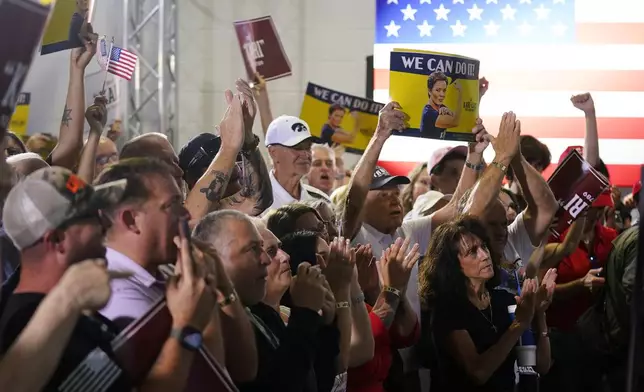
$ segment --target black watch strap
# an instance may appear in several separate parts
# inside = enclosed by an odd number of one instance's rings
[[[189,326],[181,328],[173,328],[170,333],[170,337],[177,339],[180,343],[182,347],[190,351],[194,352],[198,351],[202,344],[203,340],[202,333],[195,328]]]

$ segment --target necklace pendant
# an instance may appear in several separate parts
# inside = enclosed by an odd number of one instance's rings
[[[496,326],[497,325],[492,325],[492,328],[496,334],[498,331],[498,330]]]

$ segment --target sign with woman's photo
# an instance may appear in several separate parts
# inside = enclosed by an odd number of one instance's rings
[[[249,81],[256,81],[256,73],[260,75],[266,81],[272,80],[291,75],[291,65],[287,57],[272,19],[270,16],[249,20],[234,22],[235,29],[248,77]]]
[[[444,140],[473,141],[472,129],[478,116],[479,92],[479,60],[451,54],[396,49],[390,53],[390,99],[399,102],[405,113],[409,115],[409,128],[400,135]]]
[[[91,22],[91,14],[93,7],[94,0],[57,0],[54,4],[51,19],[44,34],[42,42],[41,54],[43,55],[83,46],[83,42],[80,37],[83,29],[84,21]]]
[[[377,126],[379,112],[384,106],[383,104],[364,98],[344,93],[314,84],[309,82],[301,109],[300,117],[308,123],[312,134],[320,138],[321,142],[332,147],[343,145],[350,152],[359,152],[364,151]]]

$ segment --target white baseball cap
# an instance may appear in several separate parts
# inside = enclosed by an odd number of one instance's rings
[[[310,140],[314,142],[318,141],[319,139],[311,135],[309,125],[303,120],[294,116],[283,115],[276,118],[269,124],[265,139],[265,145],[280,145],[288,147],[292,147],[306,140]]]

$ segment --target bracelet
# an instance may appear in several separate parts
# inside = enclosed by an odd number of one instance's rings
[[[483,162],[481,162],[477,164],[472,164],[471,162],[467,161],[465,161],[465,166],[475,171],[479,171],[483,170],[484,166]]]
[[[496,161],[493,161],[491,164],[491,165],[496,167],[501,170],[504,174],[507,174],[508,167],[501,163]]]
[[[220,301],[218,303],[219,306],[223,308],[232,304],[237,301],[237,296],[235,292],[234,291],[226,295],[224,295],[224,298]]]
[[[395,288],[388,286],[384,286],[382,290],[385,292],[388,292],[393,294],[397,296],[397,297],[401,297],[401,291]]]
[[[346,309],[350,308],[350,305],[348,301],[341,301],[336,303],[336,309]]]
[[[365,296],[363,292],[360,292],[360,294],[353,298],[352,297],[351,304],[353,305],[357,305],[365,302]]]
[[[543,338],[549,338],[549,336],[550,336],[548,331],[544,331],[540,332],[540,337]]]

